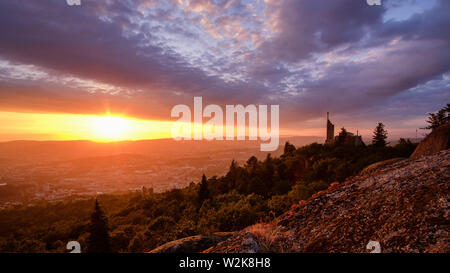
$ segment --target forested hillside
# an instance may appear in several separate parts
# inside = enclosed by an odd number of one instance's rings
[[[342,182],[349,177],[357,174],[365,167],[375,162],[392,158],[407,157],[413,152],[416,145],[403,139],[394,147],[356,146],[337,143],[332,145],[313,144],[298,148],[286,142],[283,155],[279,157],[267,156],[263,161],[251,156],[242,167],[233,161],[227,174],[221,177],[204,177],[182,189],[176,189],[162,193],[154,193],[150,188],[124,195],[102,195],[97,197],[101,206],[107,217],[111,239],[112,252],[146,252],[169,241],[197,234],[206,234],[218,231],[236,231],[258,222],[267,222],[289,209],[291,205],[307,199],[317,192],[325,189],[335,182]],[[73,240],[79,241],[83,251],[86,247],[90,217],[94,207],[94,199],[89,200],[67,201],[54,204],[43,203],[34,207],[20,208],[0,211],[0,252],[64,252],[67,242]]]

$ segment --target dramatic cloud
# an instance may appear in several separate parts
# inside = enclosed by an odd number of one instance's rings
[[[181,103],[191,103],[194,95],[203,95],[205,103],[280,104],[283,127],[300,129],[311,121],[319,126],[324,112],[331,111],[344,123],[350,115],[354,118],[353,122],[363,127],[376,120],[387,119],[398,127],[416,127],[420,125],[411,121],[450,102],[450,90],[448,77],[450,70],[450,16],[450,2],[445,0],[427,1],[397,0],[384,0],[382,6],[368,6],[365,0],[282,0],[278,1],[246,0],[147,0],[105,1],[83,0],[81,6],[68,6],[64,0],[34,1],[17,0],[0,2],[0,109],[11,111],[64,112],[73,113],[102,113],[107,109],[143,118],[168,119],[171,106]]]

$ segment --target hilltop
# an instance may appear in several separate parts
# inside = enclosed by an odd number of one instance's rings
[[[365,169],[357,176],[351,178],[340,184],[332,184],[327,190],[317,193],[310,199],[293,205],[291,209],[270,223],[258,224],[248,227],[230,238],[205,251],[206,252],[224,252],[228,253],[257,252],[367,252],[366,247],[369,241],[379,241],[382,252],[450,252],[449,236],[450,160],[450,149],[437,154],[416,159],[405,159],[391,160],[385,164],[379,164]]]

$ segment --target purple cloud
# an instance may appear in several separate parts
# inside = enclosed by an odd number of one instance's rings
[[[170,109],[174,104],[191,103],[193,95],[202,95],[206,103],[243,103],[281,104],[282,126],[299,126],[302,121],[316,119],[328,110],[340,115],[359,113],[360,120],[377,115],[381,118],[388,118],[384,113],[391,113],[390,119],[397,120],[400,112],[385,110],[400,105],[399,99],[421,105],[414,110],[407,106],[401,116],[416,117],[425,111],[433,111],[450,100],[449,83],[442,78],[450,71],[449,1],[440,0],[430,9],[422,9],[405,18],[385,20],[392,6],[397,10],[408,9],[408,2],[383,1],[384,6],[368,6],[363,0],[281,1],[144,1],[82,1],[81,7],[69,7],[61,0],[31,1],[1,1],[0,9],[0,110],[98,113],[105,107],[139,117],[165,119],[169,118]],[[429,82],[441,85],[440,92],[429,90]],[[433,93],[425,104],[418,101],[427,92]],[[417,92],[416,88],[423,88],[423,93]]]

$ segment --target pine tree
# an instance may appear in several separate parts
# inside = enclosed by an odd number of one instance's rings
[[[442,125],[450,122],[450,104],[447,104],[444,108],[440,110],[436,113],[429,113],[429,117],[426,121],[429,125],[421,129],[429,129],[433,130],[437,128]]]
[[[227,184],[229,189],[234,189],[236,186],[236,182],[238,178],[239,174],[239,167],[236,161],[233,159],[229,168],[229,170],[227,174],[226,175],[227,180],[228,180]]]
[[[207,180],[205,174],[203,174],[198,193],[198,195],[200,203],[201,205],[205,200],[209,199],[210,195],[207,184]]]
[[[268,153],[266,158],[263,164],[263,179],[262,177],[263,184],[266,188],[267,190],[266,194],[269,194],[268,190],[272,188],[273,187],[275,170],[275,165],[270,153]]]
[[[374,130],[374,134],[373,137],[372,144],[377,147],[385,147],[388,143],[386,142],[387,136],[387,130],[383,129],[385,128],[385,125],[384,124],[380,122]]]
[[[102,210],[97,199],[96,199],[93,213],[91,215],[91,220],[88,231],[89,231],[89,236],[87,239],[87,252],[94,253],[111,253],[110,238],[108,231],[107,219]]]

